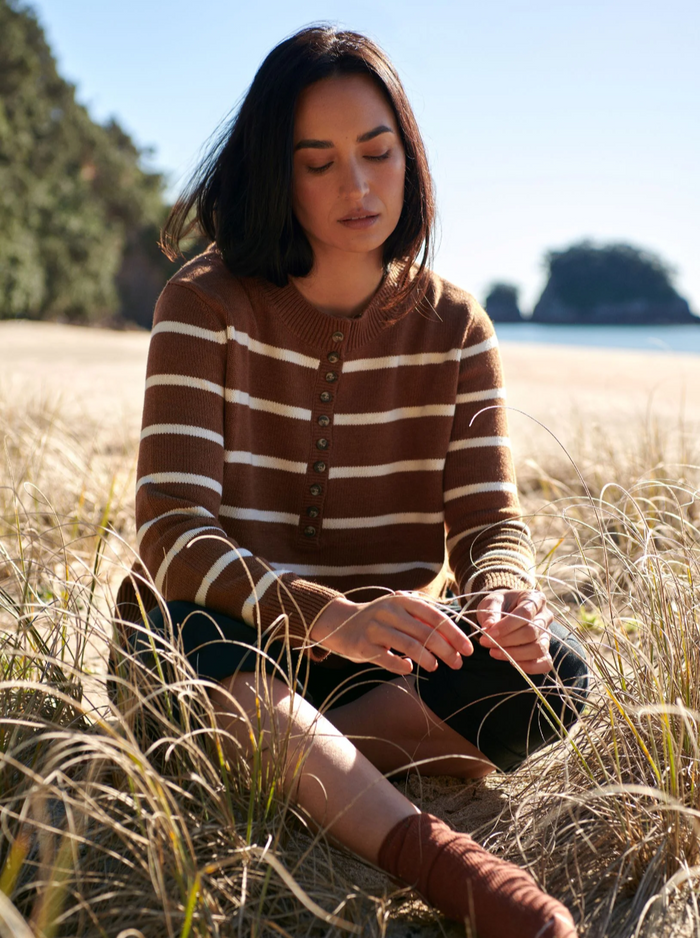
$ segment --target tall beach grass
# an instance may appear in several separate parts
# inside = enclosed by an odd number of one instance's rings
[[[4,439],[0,521],[0,936],[193,936],[458,935],[465,931],[438,918],[375,871],[329,844],[285,797],[278,777],[265,776],[257,759],[250,766],[228,761],[204,682],[197,680],[175,645],[159,657],[168,683],[127,656],[116,680],[117,705],[109,701],[104,678],[109,650],[116,651],[111,611],[114,592],[134,556],[133,492],[136,440],[126,433],[122,442],[85,421],[78,429],[47,401],[18,405],[0,399],[0,438]],[[700,868],[700,620],[700,470],[683,427],[667,439],[653,423],[640,428],[638,450],[588,438],[573,459],[524,460],[518,470],[526,509],[539,549],[541,580],[561,620],[583,635],[596,679],[588,709],[578,728],[557,748],[540,752],[513,776],[471,784],[412,777],[395,783],[429,809],[468,829],[496,852],[529,866],[541,884],[573,908],[584,936],[700,935],[695,886]]]

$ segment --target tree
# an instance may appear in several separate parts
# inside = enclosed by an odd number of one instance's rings
[[[117,281],[127,243],[137,241],[145,230],[156,231],[165,211],[162,175],[144,171],[140,164],[141,153],[115,120],[103,126],[92,121],[85,108],[75,101],[75,88],[58,74],[56,64],[33,10],[18,0],[0,0],[0,263],[0,318],[27,317],[62,317],[83,322],[115,313],[121,307]]]
[[[549,279],[544,291],[533,312],[533,321],[565,322],[614,323],[678,322],[695,321],[689,310],[687,302],[675,291],[672,270],[656,255],[627,244],[594,245],[591,241],[583,241],[564,250],[549,252],[546,257]]]

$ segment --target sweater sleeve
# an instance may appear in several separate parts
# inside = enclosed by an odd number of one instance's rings
[[[145,398],[136,487],[136,524],[140,557],[165,601],[189,601],[241,620],[268,637],[288,637],[292,647],[306,647],[315,661],[326,657],[327,651],[309,644],[310,626],[327,603],[342,594],[289,573],[280,573],[226,533],[219,520],[224,474],[224,429],[227,400],[227,325],[224,312],[209,304],[188,286],[171,283],[166,287],[157,303],[148,357]]]
[[[534,589],[534,548],[528,527],[522,522],[508,430],[501,361],[493,325],[484,310],[474,300],[462,349],[454,419],[444,472],[444,500],[448,558],[460,594],[475,596],[498,588],[517,589]]]

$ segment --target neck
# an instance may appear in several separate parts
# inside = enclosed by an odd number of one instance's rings
[[[369,253],[358,253],[338,252],[332,257],[316,251],[314,261],[314,265],[310,274],[302,278],[292,278],[294,285],[306,300],[318,309],[335,317],[353,318],[359,315],[371,300],[381,283],[383,276],[381,250]]]

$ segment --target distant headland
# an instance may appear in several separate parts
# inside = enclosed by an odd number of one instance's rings
[[[658,256],[627,244],[594,245],[591,241],[584,241],[559,251],[552,251],[547,254],[548,281],[529,318],[523,316],[519,307],[517,287],[506,283],[497,283],[492,286],[485,301],[486,310],[495,322],[525,322],[576,325],[619,325],[700,324],[700,318],[692,313],[687,301],[673,287],[671,270]]]

